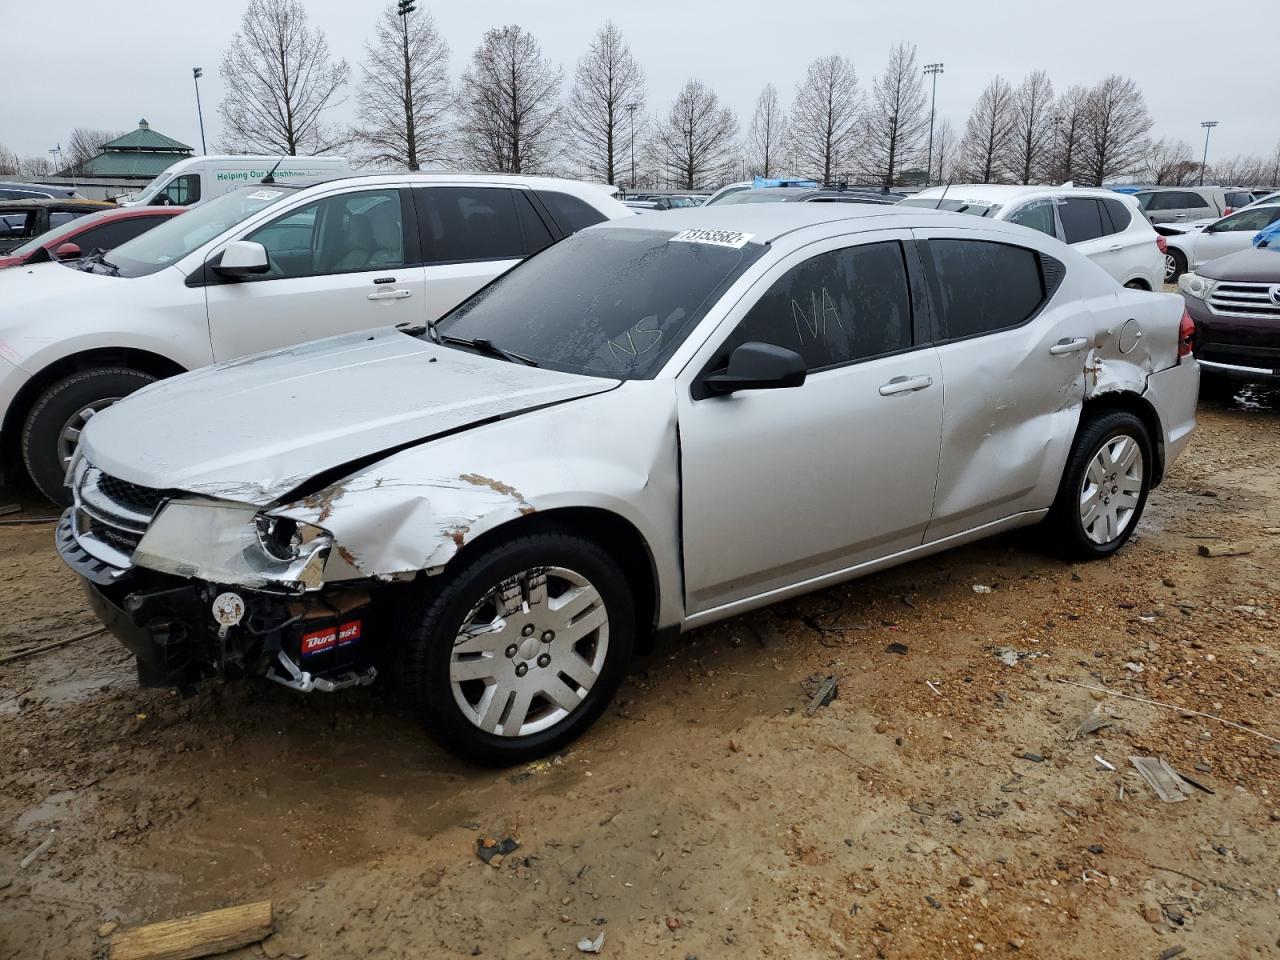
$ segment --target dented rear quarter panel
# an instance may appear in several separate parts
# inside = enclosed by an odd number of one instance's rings
[[[679,623],[683,615],[680,580],[678,447],[673,380],[629,381],[614,391],[485,425],[396,453],[310,496],[272,511],[329,529],[337,545],[326,569],[326,579],[411,576],[418,571],[439,574],[468,543],[525,517],[562,508],[593,508],[608,511],[633,524],[647,544],[656,574],[660,600],[659,627]]]

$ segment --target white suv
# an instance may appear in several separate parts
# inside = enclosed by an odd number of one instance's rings
[[[567,180],[518,176],[402,174],[344,178],[310,186],[258,184],[223,194],[74,269],[56,262],[0,272],[0,441],[10,476],[20,457],[39,490],[57,503],[69,502],[63,479],[82,426],[98,410],[158,379],[212,363],[345,332],[404,323],[419,325],[436,319],[517,262],[586,225],[633,214],[601,187]]]
[[[965,213],[1024,225],[1069,243],[1126,287],[1159,291],[1164,277],[1164,253],[1158,236],[1133,198],[1105,189],[1064,187],[954,184],[926,189],[899,203],[903,206],[917,206]]]

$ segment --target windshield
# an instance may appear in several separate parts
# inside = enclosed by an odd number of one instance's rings
[[[297,193],[291,188],[275,185],[248,187],[230,192],[164,222],[138,237],[119,246],[111,252],[110,261],[119,268],[119,275],[129,277],[145,276],[157,272],[183,258],[210,240],[261,210]]]
[[[984,217],[992,217],[1001,209],[1002,205],[974,199],[931,198],[915,197],[899,201],[897,205],[905,207],[916,207],[963,213]]]
[[[68,235],[90,226],[95,219],[101,219],[102,214],[92,214],[85,217],[74,219],[55,227],[37,236],[18,247],[9,251],[4,255],[17,257],[30,255],[43,247],[52,247],[57,245],[60,240]]]
[[[585,230],[558,243],[506,273],[439,321],[433,331],[444,343],[448,337],[489,340],[492,345],[535,361],[539,366],[574,373],[625,379],[651,379],[724,291],[767,247],[750,241],[750,235],[718,236],[715,242],[692,242],[682,238],[696,231],[608,228]]]

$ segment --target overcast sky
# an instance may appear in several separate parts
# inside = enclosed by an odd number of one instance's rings
[[[788,106],[809,60],[835,52],[852,58],[864,88],[883,70],[889,49],[899,40],[917,44],[920,63],[942,61],[946,69],[938,84],[938,112],[961,132],[970,107],[985,83],[997,72],[1016,84],[1030,69],[1046,69],[1058,90],[1115,72],[1133,76],[1145,93],[1154,123],[1153,136],[1188,140],[1198,157],[1204,140],[1200,120],[1216,120],[1209,158],[1237,153],[1269,153],[1280,139],[1280,101],[1274,61],[1247,42],[1253,31],[1274,28],[1278,0],[1171,0],[1138,6],[1110,0],[913,0],[897,2],[781,0],[601,2],[562,0],[429,3],[421,0],[452,47],[452,73],[459,74],[487,28],[516,22],[537,36],[547,56],[564,66],[566,86],[594,31],[609,17],[619,26],[648,75],[648,110],[663,109],[686,79],[696,77],[713,87],[747,126],[758,90],[772,81]],[[154,129],[199,148],[200,141],[190,67],[204,67],[201,89],[209,151],[220,141],[218,65],[244,10],[241,0],[201,3],[147,0],[72,0],[55,8],[6,0],[0,22],[11,43],[4,43],[6,90],[0,100],[0,143],[24,156],[45,152],[77,126],[127,130],[144,116]],[[312,23],[325,31],[334,56],[348,59],[357,81],[364,43],[380,5],[370,0],[306,0]],[[334,120],[350,120],[351,98],[331,114]]]

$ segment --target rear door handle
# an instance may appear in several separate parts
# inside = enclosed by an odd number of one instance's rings
[[[922,390],[931,386],[933,382],[931,377],[922,375],[913,377],[903,376],[896,377],[879,387],[880,396],[889,396]]]
[[[1075,338],[1066,338],[1062,339],[1050,347],[1049,351],[1051,355],[1057,356],[1066,355],[1079,352],[1087,347],[1089,340],[1086,338],[1079,337]]]
[[[407,298],[412,295],[412,291],[407,289],[386,289],[368,295],[367,299],[371,301],[394,300]]]
[[[1111,252],[1120,252],[1123,248],[1121,244],[1113,244],[1107,249]]]

